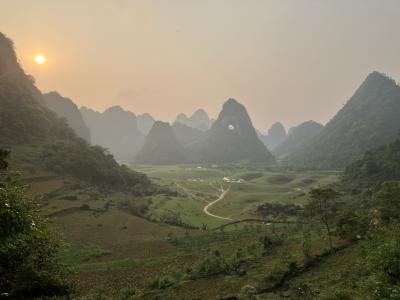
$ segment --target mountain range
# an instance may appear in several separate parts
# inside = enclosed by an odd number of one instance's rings
[[[142,146],[145,138],[144,134],[138,130],[137,119],[136,114],[125,110],[118,106],[113,106],[101,113],[85,107],[80,109],[84,119],[90,130],[92,139],[92,144],[99,145],[108,149],[118,160],[125,161],[132,161]]]
[[[206,112],[202,109],[198,109],[189,117],[184,114],[185,113],[180,113],[177,117],[174,123],[178,122],[187,126],[198,129],[202,131],[205,131],[211,128],[212,121]]]
[[[26,74],[19,64],[11,41],[0,32],[0,143],[3,149],[11,150],[11,164],[14,169],[21,171],[23,175],[46,174],[56,174],[60,176],[72,178],[105,188],[130,191],[135,194],[146,194],[152,192],[154,187],[146,175],[135,172],[124,166],[120,166],[114,159],[112,155],[107,154],[101,147],[91,146],[84,140],[78,137],[72,128],[68,126],[66,119],[58,116],[46,106],[46,101],[41,93],[34,84],[32,78]]]
[[[272,153],[277,157],[281,158],[286,157],[298,149],[305,144],[314,137],[320,133],[324,126],[314,121],[308,121],[296,126],[291,128],[285,139],[273,149]]]

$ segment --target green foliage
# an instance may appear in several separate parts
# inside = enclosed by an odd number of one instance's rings
[[[69,287],[64,279],[64,275],[57,261],[57,253],[59,245],[55,238],[48,232],[45,221],[36,213],[36,208],[31,199],[26,196],[25,190],[25,186],[20,185],[12,176],[4,175],[0,178],[0,279],[0,291],[9,295],[15,298],[24,298],[28,296],[31,298],[42,296],[64,295],[69,292]]]
[[[319,134],[291,154],[288,160],[290,165],[298,167],[309,168],[331,169],[336,168],[343,168],[356,159],[363,155],[365,151],[373,149],[394,141],[400,129],[400,88],[393,79],[389,78],[383,74],[376,72],[372,72],[348,102],[322,130]],[[368,168],[370,173],[374,168]],[[375,165],[379,169],[380,165]]]
[[[245,252],[241,249],[237,249],[230,257],[226,257],[221,254],[218,250],[214,250],[192,267],[192,270],[189,274],[190,278],[194,279],[197,278],[201,278],[219,274],[232,275],[234,274],[239,275],[244,271],[240,269],[242,264],[246,261]]]
[[[382,227],[381,227],[375,232],[373,236],[364,246],[364,250],[365,256],[359,261],[360,267],[364,274],[364,286],[371,294],[373,299],[400,299],[400,238],[399,234],[400,230],[400,225],[397,223]]]
[[[375,150],[367,151],[362,159],[358,160],[351,164],[346,168],[343,180],[343,183],[347,185],[349,189],[352,189],[356,191],[360,191],[366,188],[373,189],[377,187],[385,181],[391,181],[400,180],[400,139],[390,144],[381,147]]]
[[[375,202],[380,212],[382,220],[386,222],[395,221],[400,221],[400,182],[385,182],[375,196]]]
[[[266,203],[257,207],[257,213],[258,213],[264,217],[269,216],[275,217],[284,216],[284,217],[291,216],[297,216],[301,211],[301,207],[297,205],[293,204],[275,203]]]
[[[305,206],[304,211],[304,217],[314,218],[324,226],[329,240],[329,246],[332,251],[333,245],[331,235],[331,227],[336,219],[338,209],[337,194],[333,189],[329,188],[321,189],[323,188],[315,188],[310,191],[310,199],[309,203]]]
[[[47,144],[43,149],[40,159],[43,165],[48,169],[60,174],[66,174],[71,175],[85,181],[111,188],[128,190],[137,195],[148,194],[154,192],[154,187],[146,175],[132,171],[128,167],[119,165],[114,159],[112,155],[106,153],[105,149],[98,146],[88,146],[87,143],[80,139],[76,139],[69,141],[61,140]]]

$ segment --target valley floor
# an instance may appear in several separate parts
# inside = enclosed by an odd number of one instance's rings
[[[42,205],[41,212],[49,217],[54,227],[62,234],[65,243],[59,258],[72,269],[78,297],[93,293],[103,292],[113,298],[123,289],[146,291],[142,299],[215,299],[239,294],[245,285],[254,286],[275,269],[285,269],[289,263],[294,262],[300,266],[305,262],[302,247],[301,224],[273,224],[245,222],[225,227],[219,230],[213,229],[236,220],[251,218],[262,219],[256,208],[263,203],[291,203],[301,205],[306,202],[308,190],[312,187],[331,183],[337,180],[338,172],[285,172],[233,166],[226,167],[208,166],[135,166],[136,170],[146,173],[155,182],[170,189],[172,193],[152,196],[147,199],[135,199],[128,195],[120,193],[109,193],[78,185],[63,178],[52,177],[30,178],[31,192]],[[236,253],[245,253],[240,268],[231,274],[218,272],[214,275],[200,276],[182,276],[187,268],[200,265],[215,250],[223,257],[229,258]],[[260,242],[266,235],[279,237],[279,243],[268,253],[260,253]],[[143,219],[122,203],[129,203],[140,200],[148,206]],[[319,254],[327,250],[327,242],[315,236],[311,243],[312,253]],[[175,278],[171,287],[156,286],[154,282],[164,277]],[[339,240],[335,240],[337,246],[343,243]]]

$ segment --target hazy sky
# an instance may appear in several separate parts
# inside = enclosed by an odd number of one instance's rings
[[[44,91],[57,90],[63,95],[71,98],[79,105],[85,105],[101,111],[112,105],[119,105],[138,114],[148,112],[159,119],[171,121],[180,112],[190,113],[201,107],[216,117],[224,101],[231,96],[246,106],[256,126],[264,131],[275,121],[281,121],[288,127],[310,119],[322,122],[328,121],[353,93],[368,73],[375,69],[384,72],[400,81],[400,0],[140,0],[0,0],[0,30],[14,40],[17,52],[24,69],[36,78],[37,85]],[[32,59],[36,53],[43,53],[49,59],[45,65],[36,65]]]

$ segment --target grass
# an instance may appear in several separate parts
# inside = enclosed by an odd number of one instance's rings
[[[130,195],[119,193],[108,193],[59,178],[46,177],[42,175],[36,180],[31,180],[32,184],[37,184],[36,190],[46,192],[42,200],[42,212],[46,215],[53,214],[52,225],[64,234],[64,238],[69,244],[65,245],[60,253],[60,260],[73,268],[77,273],[76,278],[79,293],[85,294],[89,289],[104,287],[111,296],[116,290],[129,286],[143,288],[148,281],[166,274],[171,270],[195,263],[214,249],[220,250],[223,255],[230,256],[237,248],[244,248],[258,241],[264,234],[270,234],[291,232],[292,243],[285,243],[276,253],[259,258],[245,264],[246,274],[242,276],[219,276],[190,281],[175,289],[167,290],[162,295],[162,299],[191,299],[195,298],[212,299],[227,294],[240,292],[241,287],[247,284],[254,285],[275,267],[286,266],[288,259],[302,262],[301,237],[294,226],[276,225],[272,226],[244,224],[228,226],[222,231],[210,231],[192,230],[149,221],[131,214],[128,210],[120,208],[119,204],[128,199],[135,201]],[[147,216],[157,220],[167,211],[179,212],[181,220],[185,223],[199,227],[206,224],[209,229],[217,227],[228,222],[207,216],[203,211],[204,205],[218,198],[221,184],[224,188],[232,187],[225,198],[209,209],[212,213],[233,218],[256,217],[255,210],[257,206],[266,202],[292,203],[302,205],[307,201],[307,192],[311,187],[328,184],[337,180],[338,173],[321,171],[309,172],[281,172],[258,168],[248,168],[237,166],[221,167],[209,166],[185,165],[181,166],[136,166],[135,170],[145,172],[152,180],[177,192],[177,196],[155,195],[150,198],[138,200],[150,203]],[[318,254],[326,248],[325,241],[315,241],[313,251]],[[223,181],[224,176],[236,179],[243,178],[246,182],[229,184]],[[91,210],[79,209],[83,205],[88,205]]]
[[[60,249],[59,258],[62,263],[69,265],[75,265],[102,257],[111,254],[111,251],[104,249],[94,245],[86,245],[66,244]]]
[[[225,188],[230,187],[230,191],[222,201],[210,208],[210,212],[225,217],[229,217],[233,219],[240,219],[254,217],[257,206],[267,202],[273,202],[290,203],[302,205],[308,200],[307,193],[310,188],[335,182],[338,178],[338,172],[320,171],[294,172],[290,171],[281,172],[254,168],[250,170],[243,167],[233,167],[187,166],[136,166],[138,170],[157,180],[160,184],[164,184],[179,192],[180,196],[176,197],[170,197],[162,195],[158,195],[152,198],[149,214],[157,220],[165,210],[179,211],[183,222],[200,228],[204,223],[209,229],[223,224],[227,221],[213,218],[204,214],[203,209],[206,204],[218,198],[220,191],[218,190],[221,185]],[[235,179],[245,179],[244,183],[228,183],[223,180],[224,177]]]

